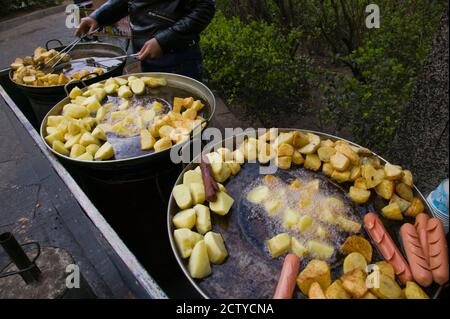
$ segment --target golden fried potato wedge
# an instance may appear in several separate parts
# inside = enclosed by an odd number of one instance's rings
[[[308,295],[309,299],[327,299],[319,283],[315,282],[313,282],[310,287]]]
[[[370,263],[372,259],[373,249],[369,241],[364,238],[364,237],[356,235],[351,235],[353,236],[349,236],[341,246],[341,251],[345,254],[349,254],[353,252],[357,252],[364,256],[365,260],[366,258],[367,263]]]
[[[403,295],[402,290],[395,280],[384,274],[380,272],[379,277],[379,284],[378,289],[375,284],[374,287],[370,288],[371,292],[381,299],[402,299]],[[369,275],[368,281],[374,282],[374,279],[377,274],[374,272]]]
[[[407,209],[405,214],[408,216],[412,217],[416,217],[419,214],[423,212],[424,212],[425,207],[423,202],[422,201],[419,197],[414,197],[412,201],[411,200],[411,204]]]
[[[343,288],[351,295],[356,298],[361,298],[367,293],[368,289],[366,282],[366,276],[367,278],[366,272],[358,268],[346,273],[341,277],[342,283]]]
[[[330,267],[325,261],[314,259],[309,262],[302,272],[301,271],[297,278],[297,284],[303,294],[307,296],[309,292],[311,286],[313,282],[317,282],[324,291],[330,286],[331,282],[331,278]]]
[[[325,295],[327,299],[351,299],[351,295],[347,293],[347,291],[343,288],[341,279],[338,279],[332,283],[326,290]]]

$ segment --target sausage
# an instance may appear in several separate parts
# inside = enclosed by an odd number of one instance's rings
[[[413,276],[416,282],[423,287],[427,287],[433,283],[433,277],[430,268],[428,259],[424,254],[416,228],[410,223],[404,223],[400,229],[400,233],[403,245],[410,267]]]
[[[288,254],[285,258],[279,279],[273,299],[292,299],[293,294],[296,284],[296,279],[299,271],[300,265],[300,257],[294,254]]]
[[[429,247],[429,262],[432,274],[434,281],[440,285],[443,285],[448,282],[449,278],[449,272],[448,249],[444,228],[442,223],[439,219],[435,218],[428,219],[427,227],[427,231]]]
[[[428,220],[430,219],[428,215],[424,213],[421,213],[416,216],[415,225],[417,232],[419,236],[420,243],[424,254],[428,261],[429,259],[429,245],[427,237],[427,228]]]
[[[202,178],[205,190],[205,197],[207,201],[214,201],[218,198],[216,194],[219,190],[218,186],[213,177],[211,166],[206,156],[201,155],[200,158],[200,166]]]
[[[377,214],[370,212],[364,216],[364,226],[366,230],[374,242],[376,243],[379,250],[387,262],[391,264],[394,269],[396,275],[398,276],[402,283],[406,284],[406,282],[414,280],[409,266],[407,262],[397,247],[389,234],[382,223]]]
[[[427,228],[428,220],[431,218],[425,213],[421,213],[417,215],[415,219],[415,226],[418,232],[421,229],[425,229]]]

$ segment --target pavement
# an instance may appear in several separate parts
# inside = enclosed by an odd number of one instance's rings
[[[33,11],[29,11],[25,13],[21,12],[17,12],[13,17],[9,16],[4,17],[0,17],[0,32],[22,25],[24,21],[30,21],[44,18],[47,16],[57,13],[59,13],[65,10],[67,5],[73,3],[73,1],[66,0],[59,5],[47,8],[37,10]]]
[[[88,285],[80,290],[74,292],[78,298],[92,298],[91,290],[97,298],[146,298],[146,294],[136,282],[130,271],[80,207],[77,201],[57,174],[45,156],[35,144],[31,137],[2,99],[0,99],[0,233],[11,232],[21,244],[37,240],[42,247],[59,247],[69,252],[74,259]],[[0,270],[7,264],[9,259],[0,247]],[[0,278],[0,292],[4,282]],[[40,257],[46,259],[45,255]],[[20,297],[19,293],[14,295]]]
[[[63,44],[67,44],[74,40],[73,31],[66,28],[65,23],[66,16],[63,7],[56,7],[62,11],[37,19],[27,15],[20,18],[24,20],[21,24],[8,29],[0,31],[0,50],[1,54],[0,61],[0,69],[7,68],[13,62],[16,57],[31,55],[35,48],[39,46],[44,46],[47,41],[51,39],[59,39]],[[0,25],[6,23],[8,22],[1,22]]]

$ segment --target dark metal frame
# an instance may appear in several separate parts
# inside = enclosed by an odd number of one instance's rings
[[[7,232],[0,235],[0,244],[11,258],[11,260],[0,272],[0,278],[8,277],[14,275],[20,275],[27,284],[29,284],[38,281],[40,276],[40,270],[36,264],[36,261],[39,257],[41,253],[41,248],[38,242],[30,242],[22,244],[19,244],[15,238],[12,233]],[[34,257],[33,257],[31,261],[22,248],[22,247],[31,245],[35,245],[37,251]],[[19,270],[16,271],[4,272],[13,262]]]

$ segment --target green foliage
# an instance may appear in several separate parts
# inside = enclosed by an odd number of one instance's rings
[[[303,92],[309,76],[309,64],[307,59],[294,53],[297,39],[301,36],[301,32],[296,29],[291,29],[288,33],[284,33],[275,26],[262,21],[253,21],[247,24],[243,22],[238,18],[227,18],[218,10],[213,21],[202,36],[201,44],[204,57],[204,65],[210,83],[224,94],[230,104],[236,98],[257,109],[260,114],[264,112],[271,113],[294,103]]]
[[[287,107],[296,103],[302,104],[302,97],[297,94],[304,91],[304,82],[300,81],[296,90],[296,80],[308,78],[313,73],[310,95],[322,97],[321,101],[313,101],[321,112],[320,117],[327,126],[321,129],[336,133],[343,129],[350,130],[355,140],[378,151],[388,151],[401,115],[411,96],[416,76],[429,49],[440,18],[448,6],[448,0],[405,0],[401,1],[379,0],[375,2],[379,7],[381,15],[381,28],[368,30],[365,25],[366,5],[373,2],[368,0],[217,0],[218,7],[222,9],[227,19],[221,13],[206,34],[205,57],[211,79],[229,98],[237,97],[258,106],[262,100],[274,91],[278,104]],[[320,64],[318,68],[295,68],[300,52],[310,56]]]
[[[345,127],[350,129],[356,141],[378,152],[389,149],[403,106],[409,99],[415,78],[413,68],[405,67],[394,58],[390,59],[383,59],[379,64],[373,65],[369,70],[363,72],[368,77],[365,82],[360,81],[353,77],[347,77],[340,73],[330,75],[324,89],[326,106],[324,110],[326,124],[334,123],[336,132]],[[380,52],[375,49],[365,53],[365,59],[380,60]]]
[[[372,148],[376,151],[387,151],[394,136],[400,115],[403,111],[408,112],[404,108],[411,95],[417,73],[420,69],[421,62],[426,55],[430,46],[436,26],[443,11],[443,2],[434,2],[410,0],[403,6],[399,6],[394,10],[384,10],[380,29],[368,30],[363,45],[345,57],[346,61],[360,71],[361,78],[347,77],[341,74],[329,74],[324,84],[325,100],[326,107],[324,112],[326,121],[335,124],[337,130],[345,127],[350,128],[357,141]]]
[[[325,48],[330,50],[333,55],[344,55],[348,54],[361,43],[362,39],[361,35],[364,29],[365,6],[371,2],[368,0],[323,0],[319,1],[309,0],[242,0],[238,1],[230,0],[218,0],[217,4],[227,17],[238,17],[244,21],[248,21],[252,19],[259,20],[263,20],[270,23],[275,23],[284,29],[297,28],[302,30],[302,44],[305,49],[314,52],[325,52]]]

